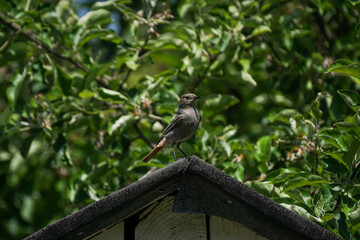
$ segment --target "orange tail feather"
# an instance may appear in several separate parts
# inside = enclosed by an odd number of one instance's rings
[[[163,138],[159,141],[159,142],[149,154],[142,159],[142,161],[147,162],[151,160],[165,145],[166,139],[165,137]]]
[[[164,146],[158,147],[156,146],[148,155],[144,157],[142,161],[147,162],[151,160],[163,147]]]

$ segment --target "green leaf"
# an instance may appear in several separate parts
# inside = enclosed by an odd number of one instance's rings
[[[130,4],[131,2],[131,0],[109,0],[107,1],[98,1],[91,6],[91,9],[94,10],[99,9],[103,9],[112,10],[114,8],[114,4],[120,5],[123,4]]]
[[[253,31],[248,37],[247,35],[247,39],[249,39],[256,36],[267,32],[271,32],[271,30],[268,26],[262,25],[257,27],[253,30]]]
[[[83,99],[90,98],[96,95],[95,94],[95,93],[91,91],[87,90],[89,89],[85,89],[79,93],[79,97],[81,97]]]
[[[121,103],[128,100],[125,96],[120,93],[119,92],[108,89],[103,88],[99,88],[98,91],[98,98],[101,100],[107,101],[115,103]]]
[[[353,6],[357,6],[355,5],[360,4],[360,0],[349,0],[349,1]]]
[[[360,138],[360,127],[356,126],[354,123],[348,122],[338,122],[334,124],[335,128],[341,131],[344,131],[351,135],[355,135]]]
[[[334,152],[325,152],[326,156],[322,158],[322,160],[325,164],[325,169],[328,171],[335,173],[341,173],[339,174],[347,173],[349,170],[348,164],[344,161],[345,156],[343,152],[338,152],[332,151]]]
[[[72,95],[72,90],[71,88],[73,80],[73,77],[70,75],[65,71],[57,64],[55,64],[56,66],[57,79],[60,86],[60,87],[65,95],[68,95],[66,96]]]
[[[40,130],[35,129],[29,132],[32,133],[27,137],[23,139],[22,140],[20,150],[20,152],[23,158],[26,159],[31,145],[35,137],[38,135],[39,131]]]
[[[322,220],[312,215],[305,209],[304,208],[297,205],[294,205],[283,203],[281,205],[290,210],[298,214],[303,217],[308,219],[312,221],[318,222],[322,222]]]
[[[297,199],[290,197],[275,197],[277,198],[273,198],[273,200],[280,204],[284,204],[295,205],[301,207],[307,211],[307,212],[312,213],[312,209],[310,207],[303,203],[298,201]]]
[[[231,39],[231,34],[227,33],[224,33],[221,39],[220,46],[220,52],[224,52],[228,46]]]
[[[28,67],[26,66],[21,74],[18,72],[15,73],[13,78],[11,80],[12,86],[11,86],[6,89],[7,100],[8,102],[10,107],[13,108],[16,106],[19,96],[21,96],[21,94],[23,87],[24,86],[28,71]]]
[[[282,186],[282,188],[284,192],[300,187],[312,185],[310,186],[319,186],[319,184],[328,184],[328,181],[320,176],[309,174],[303,175],[305,174],[301,173],[293,176],[291,180],[286,181]]]
[[[260,162],[266,162],[270,160],[271,154],[271,144],[272,138],[269,136],[263,136],[257,141],[256,146],[257,146],[256,159]]]
[[[353,64],[354,64],[351,60],[347,59],[339,59],[337,60],[329,66],[329,67],[326,72],[327,73],[332,72],[332,70]]]
[[[299,113],[299,112],[293,109],[285,109],[278,112],[276,112],[276,114],[272,116],[269,116],[269,120],[272,122],[278,121],[283,123],[288,124],[290,118]]]
[[[320,109],[320,104],[317,98],[316,100],[314,100],[311,106],[311,112],[312,116],[318,120],[320,120],[323,113],[322,112]]]
[[[249,73],[244,71],[241,71],[241,74],[240,72],[242,80],[246,82],[252,84],[250,85],[256,86],[257,84],[257,83]]]
[[[114,124],[109,124],[108,132],[111,136],[115,131],[118,131],[120,133],[131,123],[136,119],[134,116],[130,115],[123,115],[117,120],[116,120]]]
[[[360,103],[360,97],[358,93],[352,90],[339,90],[337,91],[343,99],[348,105],[351,108],[356,112],[357,112],[359,103]]]
[[[7,123],[8,120],[12,113],[11,109],[10,108],[8,104],[5,108],[4,110],[3,108],[1,113],[0,111],[0,126],[2,126]]]
[[[356,157],[360,149],[360,141],[357,139],[355,137],[351,144],[347,152],[346,153],[345,158],[346,162],[349,167],[354,164],[356,163]]]
[[[226,141],[222,140],[221,139],[220,144],[224,149],[228,157],[230,157],[231,153],[231,149],[230,146]]]
[[[179,14],[179,15],[182,19],[187,13],[188,12],[194,9],[196,3],[192,2],[190,2],[186,1],[188,2],[183,2],[183,4],[179,4],[178,10]]]
[[[350,230],[351,234],[355,234],[360,228],[360,207],[356,207],[350,212],[349,213],[348,218],[348,222],[350,226]]]
[[[85,25],[88,27],[89,27],[96,24],[110,23],[111,21],[111,17],[110,19],[111,14],[110,12],[104,9],[99,9],[91,11],[88,12],[82,17],[78,20],[78,25],[80,26]]]
[[[274,184],[283,182],[287,180],[288,178],[293,176],[297,174],[298,173],[302,172],[301,170],[294,168],[280,168],[273,171],[272,171],[267,175],[265,180],[263,181],[265,182]]]
[[[356,78],[360,78],[360,65],[359,63],[355,63],[355,65],[351,60],[345,59],[339,59],[334,62],[334,63],[330,65],[327,71],[328,72],[333,72],[342,73]]]
[[[29,222],[31,223],[33,219],[33,215],[35,211],[36,207],[36,202],[34,198],[30,196],[26,195],[24,196],[22,196],[22,206],[20,209],[20,214],[21,218],[27,222]]]
[[[319,137],[327,143],[332,145],[343,151],[347,151],[347,145],[341,132],[337,130],[328,128],[329,129],[327,129],[320,131],[319,136]]]
[[[134,70],[134,71],[138,69],[139,65],[137,62],[138,60],[138,56],[135,54],[131,56],[125,58],[125,62],[126,66],[132,70]]]
[[[204,117],[208,117],[216,113],[224,111],[230,107],[238,103],[239,101],[237,98],[229,94],[210,94],[212,95],[208,95],[205,97],[200,99],[205,99],[204,110]]]
[[[106,29],[89,29],[85,31],[81,36],[75,43],[77,46],[81,46],[91,40],[97,38],[104,36],[106,36],[112,33],[110,30]]]
[[[91,84],[96,78],[97,77],[104,74],[110,67],[111,65],[111,63],[101,64],[97,64],[97,63],[92,65],[87,73],[86,72],[85,78],[81,86],[79,86],[80,89],[87,88],[88,88],[92,85]]]
[[[271,198],[274,197],[275,192],[275,188],[274,185],[270,184],[264,184],[263,182],[257,181],[248,181],[244,184],[255,190],[266,196]]]

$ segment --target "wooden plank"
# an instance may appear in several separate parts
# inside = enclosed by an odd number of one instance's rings
[[[86,239],[97,240],[124,240],[124,223],[122,220],[120,223],[116,224],[93,235],[94,236]]]
[[[174,200],[173,195],[162,199],[155,203],[151,206],[139,216],[140,221],[135,230],[135,240],[157,240],[161,239],[174,240],[181,240],[206,239],[206,222],[204,214],[173,213],[172,208]]]
[[[264,237],[236,222],[231,221],[227,219],[214,216],[210,216],[210,240],[264,240],[268,239]]]

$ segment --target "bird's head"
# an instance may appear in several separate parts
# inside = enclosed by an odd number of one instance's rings
[[[201,98],[192,93],[186,93],[188,94],[184,94],[180,99],[180,101],[179,106],[183,108],[189,106],[193,106],[195,102],[196,99]]]

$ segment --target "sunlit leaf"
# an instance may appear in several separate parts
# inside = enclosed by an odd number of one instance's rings
[[[98,96],[101,100],[110,101],[108,102],[120,103],[128,100],[127,99],[124,95],[116,91],[104,88],[99,88],[98,91]]]
[[[360,149],[360,142],[359,140],[355,138],[350,145],[347,152],[346,151],[345,159],[348,166],[354,165],[356,162],[357,156]]]
[[[260,162],[266,162],[270,160],[271,154],[271,144],[272,138],[269,136],[263,136],[258,140],[256,144],[257,148],[257,152],[256,159]]]
[[[108,133],[111,135],[116,131],[118,131],[120,134],[126,127],[127,126],[134,121],[135,117],[131,115],[126,115],[122,116],[112,124],[109,125]]]
[[[81,46],[82,45],[88,42],[93,39],[98,38],[100,37],[109,35],[112,32],[107,29],[89,29],[85,31],[83,35],[79,38],[77,43],[76,44]]]
[[[353,234],[360,229],[360,209],[359,207],[354,209],[349,213],[348,218],[348,222],[349,222],[351,227],[350,230],[352,234]]]
[[[226,141],[221,140],[220,143],[220,144],[224,149],[228,157],[230,157],[231,153],[231,149],[229,145]]]
[[[316,175],[308,174],[308,176],[304,177],[305,176],[294,177],[290,180],[289,180],[282,185],[282,188],[284,192],[291,190],[295,188],[306,186],[319,186],[319,184],[327,184],[328,182],[327,180],[321,177]]]
[[[265,182],[273,183],[274,184],[283,182],[287,180],[288,178],[293,176],[301,172],[301,170],[294,168],[280,168],[278,169],[273,171],[269,173],[266,177]]]
[[[95,24],[97,24],[110,23],[111,21],[111,17],[110,19],[111,14],[110,12],[104,9],[98,9],[96,10],[90,11],[85,14],[84,16],[79,19],[78,24],[80,26],[85,25],[89,27],[90,27]]]
[[[242,80],[246,82],[252,84],[250,85],[256,86],[257,84],[256,82],[250,74],[244,71],[241,71],[241,76]]]
[[[338,92],[343,99],[349,106],[351,108],[356,112],[357,112],[358,106],[360,102],[360,95],[356,92],[352,90],[339,90]]]
[[[83,91],[79,93],[79,95],[82,99],[89,98],[95,96],[95,93],[91,91],[87,90],[89,89],[84,89]]]
[[[307,211],[303,208],[297,205],[294,205],[283,203],[281,205],[290,210],[298,214],[303,217],[308,219],[312,221],[321,222],[322,222],[322,220],[312,215]]]
[[[342,134],[337,130],[328,128],[319,132],[319,137],[329,144],[330,144],[344,151],[347,151],[347,145]]]
[[[253,31],[247,38],[248,39],[249,39],[256,36],[267,32],[271,32],[271,29],[267,26],[264,25],[256,27]]]
[[[264,184],[263,182],[257,181],[248,181],[244,183],[251,188],[263,194],[268,197],[273,197],[274,193],[274,185],[270,184]]]
[[[336,60],[333,64],[331,64],[327,71],[328,72],[333,72],[342,73],[356,78],[360,78],[360,64],[356,63],[354,63],[350,60],[346,59],[338,59],[340,60]]]
[[[133,56],[128,57],[125,59],[125,63],[127,66],[128,67],[133,70],[137,70],[137,69],[139,66],[138,62],[137,64],[138,58],[138,56],[137,55],[133,55]]]

